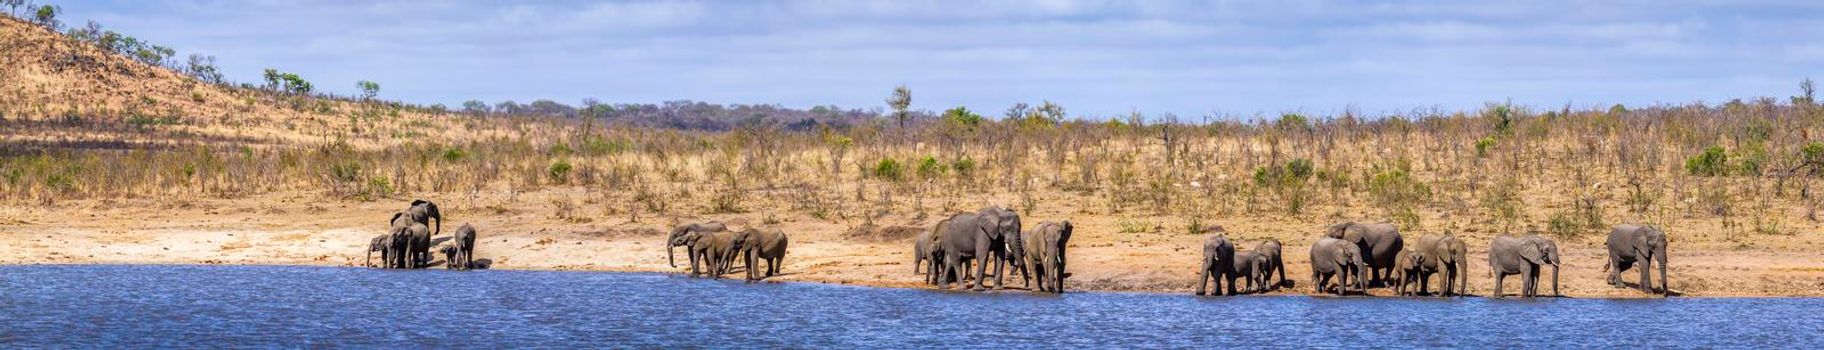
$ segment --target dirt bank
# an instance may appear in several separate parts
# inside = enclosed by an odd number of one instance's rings
[[[314,194],[278,194],[239,200],[152,200],[64,202],[54,206],[0,207],[0,264],[170,263],[187,264],[272,264],[354,266],[363,265],[363,248],[370,238],[383,232],[387,214],[408,200],[361,202],[324,201]],[[747,213],[676,219],[666,217],[575,219],[555,218],[543,197],[568,195],[560,190],[498,198],[442,198],[451,229],[468,221],[482,229],[478,255],[501,269],[674,272],[685,269],[669,267],[662,243],[664,228],[678,220],[721,219],[737,225],[779,225],[792,236],[783,276],[775,280],[926,289],[910,264],[909,234],[937,219],[936,214],[892,216],[876,220],[877,228],[861,228],[835,221],[780,215],[760,208]],[[1069,216],[1079,229],[1071,244],[1071,289],[1106,291],[1190,292],[1193,288],[1200,235],[1182,234],[1172,219],[1075,214]],[[1689,230],[1673,229],[1671,288],[1686,296],[1824,296],[1824,257],[1808,248],[1817,238],[1786,235],[1762,244],[1743,244],[1705,238]],[[1309,293],[1305,251],[1323,224],[1267,218],[1219,220],[1246,249],[1267,237],[1286,242],[1289,278],[1300,285],[1277,293]],[[1601,237],[1561,238],[1565,260],[1561,290],[1571,297],[1647,297],[1635,290],[1614,288],[1603,283]],[[1458,232],[1471,242],[1471,289],[1476,294],[1488,293],[1493,283],[1487,276],[1485,248],[1490,232]],[[1028,214],[1029,221],[1054,220],[1077,208],[1062,207]],[[1124,232],[1146,227],[1134,223],[1159,223],[1144,232]]]

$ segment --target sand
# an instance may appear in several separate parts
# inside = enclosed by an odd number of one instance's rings
[[[366,266],[364,248],[371,238],[384,232],[389,213],[404,207],[409,197],[368,202],[327,200],[317,193],[289,193],[234,199],[159,200],[155,199],[73,201],[47,206],[0,206],[0,264],[184,264]],[[793,215],[759,205],[744,213],[684,217],[666,216],[631,218],[621,215],[560,219],[553,216],[545,197],[573,195],[562,189],[506,196],[475,194],[428,197],[440,202],[448,220],[445,233],[466,222],[480,228],[477,258],[490,260],[494,269],[683,273],[689,263],[680,253],[680,268],[667,264],[662,235],[672,223],[699,220],[724,220],[738,227],[768,225],[783,227],[791,239],[782,275],[767,279],[773,282],[810,282],[901,288],[930,288],[913,271],[909,237],[940,218],[931,208],[921,219],[914,212],[877,219],[875,227]],[[1202,235],[1185,233],[1172,218],[1080,214],[1086,210],[1062,205],[1025,215],[1028,223],[1069,218],[1078,229],[1070,245],[1070,291],[1192,292]],[[1673,229],[1670,281],[1674,294],[1689,297],[1824,296],[1824,257],[1809,248],[1817,239],[1808,235],[1783,236],[1767,246],[1683,237]],[[1271,295],[1310,294],[1307,249],[1325,223],[1266,218],[1216,220],[1243,249],[1269,237],[1285,241],[1288,275],[1297,286],[1273,291]],[[1644,292],[1606,285],[1601,269],[1606,255],[1600,236],[1559,240],[1564,257],[1560,291],[1567,297],[1654,297]],[[1461,232],[1471,244],[1471,293],[1484,296],[1493,288],[1486,265],[1488,233]],[[1119,232],[1123,226],[1133,230],[1133,222],[1160,222],[1152,232]],[[1510,276],[1508,294],[1517,289],[1518,279]],[[1023,289],[1023,282],[1009,278],[1011,289]],[[1630,271],[1623,278],[1634,282],[1638,272]],[[1387,289],[1374,289],[1372,295],[1390,295]],[[1403,232],[1410,241],[1421,233]]]

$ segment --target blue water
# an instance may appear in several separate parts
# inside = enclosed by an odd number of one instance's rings
[[[1071,293],[1063,296],[869,288],[797,283],[749,283],[654,274],[507,271],[379,270],[357,268],[242,266],[0,266],[0,348],[378,348],[625,347],[802,348],[1037,348],[1394,347],[1473,347],[1824,348],[1824,299],[1502,300],[1291,297],[1228,297],[1125,293]]]

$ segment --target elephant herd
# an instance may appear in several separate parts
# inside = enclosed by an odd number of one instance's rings
[[[971,280],[968,289],[982,291],[989,275],[988,266],[993,263],[994,289],[1004,289],[1004,276],[1019,272],[1025,288],[1032,291],[1058,293],[1064,291],[1064,281],[1069,275],[1066,271],[1066,247],[1075,227],[1068,221],[1042,222],[1024,231],[1019,214],[998,205],[972,212],[958,213],[941,220],[927,231],[922,232],[913,239],[914,273],[925,275],[927,283],[947,289],[952,282],[961,284],[965,280]]]
[[[382,267],[392,269],[415,269],[428,267],[434,261],[432,256],[434,237],[441,234],[442,215],[436,204],[425,200],[412,201],[406,210],[395,213],[390,220],[388,233],[373,237],[367,250],[366,264],[373,267],[372,252],[381,252]],[[473,258],[477,235],[475,228],[466,223],[456,229],[448,244],[434,250],[444,255],[446,268],[467,270],[478,265]],[[435,229],[431,225],[431,220],[435,220]]]
[[[735,261],[744,262],[745,279],[751,281],[779,275],[788,244],[788,237],[783,230],[776,228],[747,228],[732,232],[726,224],[718,221],[678,225],[672,229],[667,240],[668,259],[672,267],[677,267],[674,252],[675,247],[685,247],[689,259],[691,276],[706,275],[711,278],[718,278],[732,271]],[[758,269],[758,262],[765,262],[767,266],[763,271]]]
[[[1366,291],[1370,286],[1388,287],[1400,296],[1430,294],[1431,278],[1438,277],[1438,296],[1464,295],[1467,289],[1467,246],[1453,234],[1424,234],[1411,246],[1407,246],[1395,226],[1390,224],[1345,222],[1330,226],[1311,248],[1311,283],[1315,292],[1343,294]],[[1248,252],[1236,252],[1234,246],[1220,227],[1210,227],[1205,242],[1196,295],[1205,295],[1209,285],[1215,285],[1214,294],[1222,294],[1227,282],[1227,294],[1262,292],[1285,283],[1279,241],[1267,240]],[[1489,245],[1490,276],[1494,279],[1493,297],[1503,297],[1505,277],[1516,274],[1521,284],[1517,296],[1538,297],[1538,281],[1543,267],[1550,266],[1552,274],[1552,295],[1558,295],[1558,271],[1562,263],[1555,241],[1538,235],[1512,236],[1503,235],[1494,238]],[[1637,263],[1641,265],[1640,288],[1654,292],[1650,271],[1656,262],[1660,269],[1659,291],[1668,291],[1666,277],[1666,238],[1664,232],[1650,226],[1627,224],[1614,227],[1607,241],[1609,260],[1604,270],[1611,285],[1623,286],[1619,274]],[[1281,274],[1279,283],[1268,283],[1270,274],[1277,271]],[[1248,282],[1247,287],[1238,289],[1237,279]]]

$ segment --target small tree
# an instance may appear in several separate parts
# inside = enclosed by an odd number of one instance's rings
[[[56,17],[61,11],[60,7],[49,5],[42,5],[34,11],[33,21],[38,24],[54,30],[59,30],[60,24]]]
[[[487,113],[491,110],[488,104],[479,100],[470,100],[463,103],[463,112],[479,116]]]
[[[904,85],[899,85],[894,90],[892,94],[886,101],[888,105],[892,110],[893,116],[901,128],[904,128],[910,115],[908,111],[911,101],[911,91]]]
[[[0,4],[6,5],[9,9],[10,13],[17,15],[19,8],[25,6],[25,0],[0,0]]]
[[[188,74],[198,79],[209,83],[216,84],[223,83],[224,79],[223,75],[219,70],[215,63],[215,57],[196,54],[189,55],[187,66],[185,70]]]
[[[371,81],[361,80],[356,83],[356,86],[360,89],[362,94],[361,97],[364,100],[371,100],[375,98],[380,88],[379,84]]]

